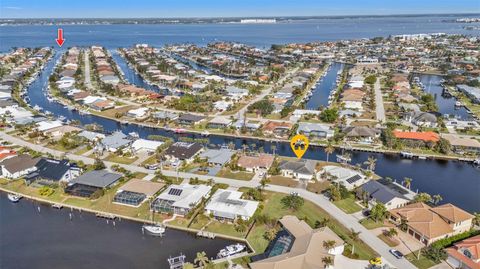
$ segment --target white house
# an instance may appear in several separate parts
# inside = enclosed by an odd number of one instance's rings
[[[216,219],[233,221],[239,218],[244,220],[248,220],[252,217],[256,210],[259,204],[258,202],[249,200],[241,199],[242,194],[244,193],[236,191],[219,189],[211,198],[209,202],[205,208],[205,214],[209,215],[212,214]]]
[[[130,110],[127,112],[127,116],[137,119],[143,119],[147,117],[148,115],[149,108],[145,107],[141,107],[139,108]]]
[[[133,151],[135,152],[144,151],[151,152],[155,152],[157,148],[163,144],[164,144],[164,142],[151,140],[142,139],[138,139],[134,141],[131,146]]]
[[[31,156],[24,154],[25,155],[20,155],[9,158],[4,160],[0,162],[1,172],[1,176],[10,179],[16,179],[26,175],[33,171],[37,170],[36,165],[40,160],[40,158],[32,158]]]

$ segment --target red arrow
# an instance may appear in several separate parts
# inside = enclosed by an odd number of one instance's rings
[[[63,39],[63,29],[59,28],[57,33],[57,37],[56,41],[59,46],[61,47],[65,41],[65,39]]]

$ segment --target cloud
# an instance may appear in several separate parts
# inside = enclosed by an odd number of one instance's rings
[[[17,10],[21,10],[22,8],[21,7],[13,6],[6,6],[8,7],[3,7],[4,9]]]

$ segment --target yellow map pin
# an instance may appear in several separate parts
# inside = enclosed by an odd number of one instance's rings
[[[301,134],[297,134],[291,139],[290,144],[291,147],[298,159],[301,159],[304,154],[307,150],[309,145],[309,141],[307,137]]]

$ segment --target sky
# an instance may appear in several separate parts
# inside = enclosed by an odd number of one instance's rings
[[[324,16],[347,15],[380,15],[403,14],[466,13],[480,13],[480,0],[309,0],[182,0],[56,0],[0,0],[0,18],[160,18],[165,17],[169,18],[176,17],[253,17],[276,16]]]

